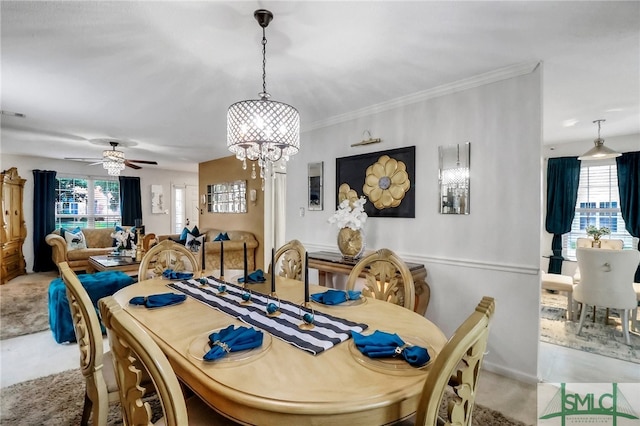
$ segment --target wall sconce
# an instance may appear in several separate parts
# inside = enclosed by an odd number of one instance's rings
[[[253,206],[257,204],[257,192],[255,189],[251,189],[249,193],[249,198]]]
[[[200,198],[200,202],[202,205],[206,205],[206,194],[201,194]]]

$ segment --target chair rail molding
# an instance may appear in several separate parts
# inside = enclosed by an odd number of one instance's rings
[[[406,262],[410,262],[422,264],[426,266],[430,264],[440,264],[470,268],[489,270],[494,270],[502,272],[516,273],[530,275],[538,275],[540,271],[540,265],[524,265],[504,263],[499,263],[468,259],[428,256],[417,256],[402,252],[396,251],[397,255]],[[336,245],[316,244],[303,242],[308,251],[337,251]]]

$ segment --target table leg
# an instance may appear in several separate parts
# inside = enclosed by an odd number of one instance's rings
[[[319,280],[319,285],[321,286],[325,286],[326,288],[326,272],[321,270],[318,270]]]
[[[426,312],[430,299],[430,288],[424,279],[418,279],[414,281],[416,301],[414,311],[424,316]]]

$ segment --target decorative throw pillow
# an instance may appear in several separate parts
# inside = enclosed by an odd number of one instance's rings
[[[205,239],[205,235],[201,235],[196,237],[191,234],[188,234],[186,239],[185,246],[188,249],[193,252],[199,252],[200,248],[204,246]]]
[[[220,233],[215,237],[214,241],[226,241],[230,240],[230,239],[226,232],[224,233]]]
[[[68,231],[64,232],[64,237],[67,243],[67,250],[85,249],[87,248],[86,243],[85,237],[80,228],[78,227],[72,231]]]
[[[121,236],[123,232],[124,234],[124,229],[116,224],[114,231],[110,236],[112,237],[112,247],[118,247],[120,244],[119,239],[121,239]]]
[[[180,242],[184,245],[187,239],[187,236],[190,235],[196,237],[200,236],[200,232],[197,226],[197,225],[191,230],[189,230],[189,229],[185,227],[182,231],[179,238]]]

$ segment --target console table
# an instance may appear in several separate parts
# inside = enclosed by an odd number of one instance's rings
[[[326,286],[327,273],[336,273],[348,275],[358,261],[344,259],[340,253],[325,251],[308,253],[309,268],[317,269],[319,272],[319,285]],[[426,313],[430,297],[430,289],[426,281],[427,272],[423,264],[405,262],[411,273],[414,281],[416,302],[414,311],[422,315]]]

